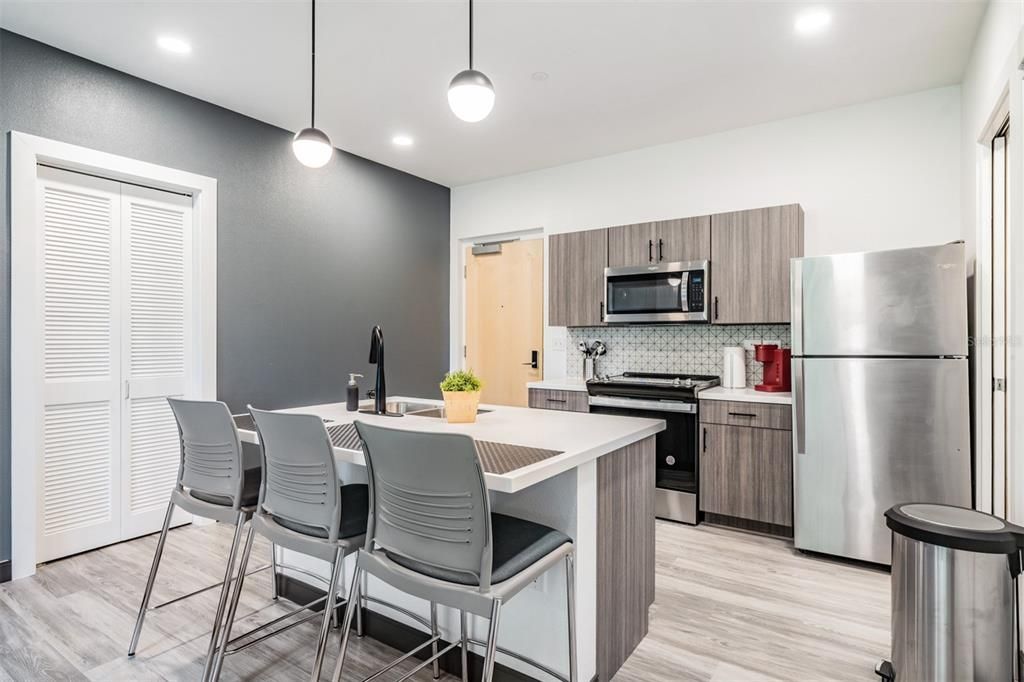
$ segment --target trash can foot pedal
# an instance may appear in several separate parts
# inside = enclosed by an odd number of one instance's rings
[[[891,662],[887,660],[883,660],[875,666],[875,673],[881,678],[883,682],[895,682],[895,674],[893,666]]]

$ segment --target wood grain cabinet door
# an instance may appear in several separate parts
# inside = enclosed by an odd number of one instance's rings
[[[549,283],[549,326],[603,326],[604,286],[604,272],[608,259],[608,229],[600,229],[566,233],[554,234],[549,237]]]
[[[790,431],[712,424],[701,424],[702,450],[700,456],[700,509],[705,512],[784,526],[792,526],[792,469],[791,436]]]
[[[790,258],[803,256],[803,210],[798,204],[711,215],[711,234],[712,252],[711,265],[712,311],[713,323],[726,324],[790,323]]]
[[[639,223],[608,228],[608,267],[619,267],[644,265],[657,262],[657,250],[651,223]]]
[[[652,222],[652,240],[655,259],[659,262],[679,262],[705,260],[711,260],[711,220],[710,216],[696,217]]]

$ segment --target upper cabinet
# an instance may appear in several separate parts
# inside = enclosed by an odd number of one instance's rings
[[[604,324],[604,270],[608,263],[608,229],[592,230],[555,234],[549,236],[549,289],[548,324],[554,326],[600,326]]]
[[[608,228],[608,267],[614,267],[644,265],[653,263],[704,260],[711,259],[711,220],[709,216],[633,224]]]
[[[712,256],[711,261],[712,321],[717,324],[790,323],[790,259],[803,256],[803,209],[797,204],[781,206],[717,214],[711,217]]]

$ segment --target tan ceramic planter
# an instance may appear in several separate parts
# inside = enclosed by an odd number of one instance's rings
[[[470,392],[456,392],[442,391],[445,405],[445,415],[449,423],[472,423],[476,421],[480,395],[480,391]]]

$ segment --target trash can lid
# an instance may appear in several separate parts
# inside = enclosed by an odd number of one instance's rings
[[[1003,554],[1014,554],[1024,548],[1024,529],[995,516],[972,509],[940,504],[920,503],[905,503],[896,505],[885,512],[887,526],[895,532],[912,539],[954,549],[980,553]]]

